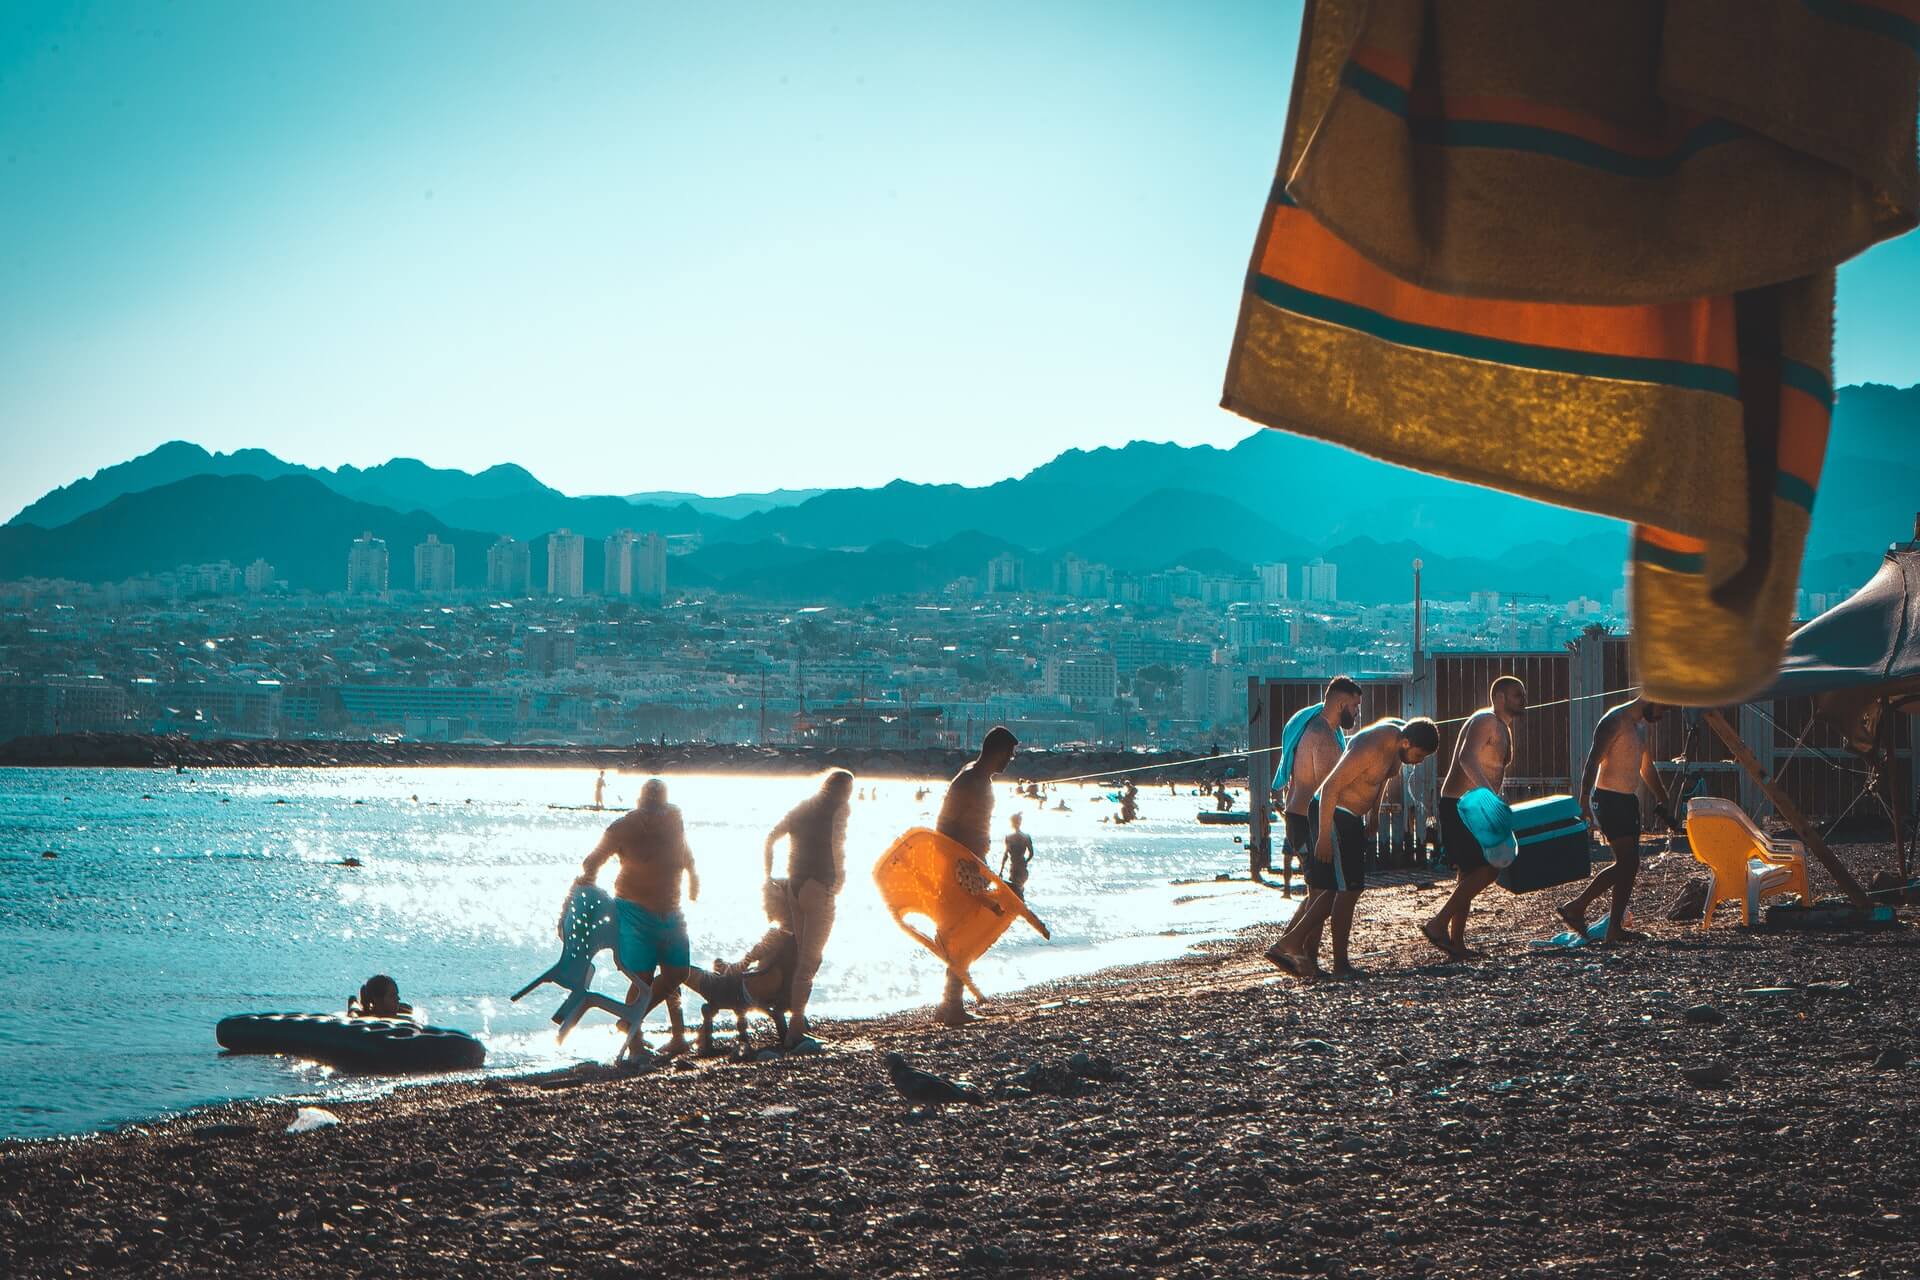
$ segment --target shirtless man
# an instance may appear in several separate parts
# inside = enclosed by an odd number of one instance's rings
[[[1293,756],[1291,778],[1275,778],[1274,791],[1284,791],[1284,830],[1282,868],[1283,892],[1290,893],[1294,863],[1299,862],[1304,880],[1311,841],[1307,815],[1315,792],[1342,753],[1345,732],[1357,726],[1362,697],[1361,685],[1342,674],[1331,679],[1325,689],[1320,711],[1306,722]]]
[[[1499,797],[1514,755],[1514,725],[1526,709],[1527,695],[1523,681],[1505,674],[1490,685],[1489,705],[1471,715],[1461,729],[1450,769],[1442,785],[1439,803],[1441,837],[1447,860],[1456,868],[1457,886],[1436,915],[1421,927],[1422,936],[1454,960],[1480,957],[1465,945],[1465,925],[1472,900],[1495,880],[1497,872],[1459,814],[1459,798],[1483,786]]]
[[[586,858],[576,884],[592,884],[607,861],[618,856],[619,865],[613,894],[617,925],[616,964],[632,980],[627,1002],[635,1003],[644,984],[649,990],[645,1012],[666,1001],[672,1036],[663,1052],[668,1056],[686,1053],[685,1027],[678,999],[671,998],[686,978],[690,957],[689,937],[680,906],[681,878],[686,877],[688,901],[698,901],[699,882],[678,807],[668,803],[665,783],[656,778],[644,783],[634,809],[609,825],[595,849]],[[621,1059],[628,1062],[647,1052],[639,1018],[633,1020]]]
[[[1638,868],[1641,825],[1637,786],[1642,779],[1656,798],[1656,810],[1667,813],[1670,825],[1669,797],[1654,768],[1652,749],[1653,727],[1666,713],[1663,704],[1638,699],[1606,711],[1596,726],[1580,788],[1582,815],[1590,828],[1601,832],[1614,853],[1614,865],[1602,870],[1578,896],[1558,908],[1558,913],[1577,937],[1585,936],[1587,907],[1601,894],[1611,888],[1611,908],[1603,941],[1610,944],[1629,940],[1623,924]]]
[[[993,777],[1011,762],[1019,741],[1005,726],[995,726],[986,735],[976,759],[964,766],[949,785],[936,822],[936,830],[970,849],[986,869],[992,842]],[[936,1009],[936,1019],[944,1025],[957,1028],[973,1020],[963,1007],[963,987],[959,975],[949,970],[941,1004]]]
[[[1000,872],[1001,877],[1024,901],[1024,889],[1030,874],[1030,866],[1034,856],[1033,838],[1022,830],[1022,816],[1016,812],[1010,817],[1011,830],[1004,838]]]
[[[1308,887],[1315,892],[1303,907],[1300,920],[1268,958],[1304,979],[1321,977],[1317,953],[1324,924],[1333,920],[1333,976],[1359,976],[1350,961],[1348,946],[1354,909],[1365,882],[1365,815],[1377,810],[1387,781],[1404,765],[1418,765],[1439,748],[1438,730],[1429,718],[1404,722],[1390,718],[1379,721],[1357,734],[1320,785],[1309,807],[1309,824],[1313,832],[1313,857],[1307,864]]]

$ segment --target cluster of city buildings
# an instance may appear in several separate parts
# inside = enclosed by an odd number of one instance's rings
[[[1065,556],[1044,586],[1029,585],[1021,559],[1002,555],[935,595],[812,608],[666,589],[666,546],[654,535],[622,533],[606,539],[602,590],[584,591],[581,535],[562,532],[547,539],[547,592],[529,595],[530,545],[504,536],[488,548],[488,590],[455,590],[455,549],[432,537],[413,548],[412,590],[394,590],[388,547],[370,534],[353,541],[339,593],[278,590],[270,564],[185,566],[171,574],[111,586],[42,580],[0,583],[0,736],[112,730],[202,735],[602,744],[652,740],[912,746],[968,743],[981,725],[1005,721],[1034,746],[1211,748],[1244,738],[1248,681],[1404,672],[1413,666],[1415,607],[1342,602],[1335,564],[1269,565],[1242,579],[1177,568],[1127,579],[1124,592],[1106,566]],[[1590,627],[1617,625],[1626,601],[1561,603],[1477,591],[1468,601],[1427,601],[1418,622],[1426,651],[1557,652]]]
[[[662,603],[667,589],[667,540],[663,535],[621,530],[603,539],[604,565],[598,595]],[[546,537],[545,593],[556,598],[579,598],[588,594],[585,576],[585,536],[563,528]],[[395,588],[391,570],[391,555],[386,541],[367,532],[353,542],[347,554],[346,593],[351,596],[388,597]],[[532,547],[522,540],[503,534],[487,549],[485,591],[508,597],[528,595],[532,585]],[[411,590],[422,595],[448,595],[457,591],[456,548],[431,534],[414,546]]]

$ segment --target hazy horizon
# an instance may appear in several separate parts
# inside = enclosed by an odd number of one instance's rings
[[[375,465],[397,455],[471,471],[512,460],[567,494],[666,489],[712,494],[918,481],[978,484],[1024,472],[1065,450],[1145,439],[1232,445],[1249,426],[1216,407],[1245,265],[1272,173],[1291,79],[1300,5],[976,7],[948,13],[874,4],[807,10],[764,4],[697,13],[586,3],[559,12],[511,4],[398,8],[356,0],[300,11],[213,0],[190,7],[17,3],[0,12],[0,232],[17,252],[0,259],[0,416],[9,436],[0,507],[15,512],[44,492],[178,438],[224,452],[256,446],[306,466]],[[1900,326],[1920,285],[1920,237],[1881,245],[1840,271],[1838,382],[1920,383],[1920,353]]]

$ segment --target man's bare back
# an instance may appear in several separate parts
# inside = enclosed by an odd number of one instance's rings
[[[1513,735],[1509,726],[1489,707],[1475,712],[1463,726],[1448,773],[1440,793],[1443,798],[1458,798],[1484,785],[1497,794],[1501,792],[1513,755]]]
[[[1322,716],[1315,716],[1306,726],[1295,749],[1292,775],[1289,782],[1285,812],[1305,817],[1315,794],[1341,756],[1341,749],[1334,730]]]
[[[1349,740],[1347,748],[1317,790],[1323,816],[1322,830],[1331,830],[1326,815],[1331,808],[1342,808],[1358,816],[1365,816],[1377,808],[1388,780],[1397,774],[1403,761],[1400,752],[1402,726],[1398,721],[1384,720],[1364,730]]]
[[[1653,725],[1639,711],[1640,704],[1636,702],[1609,709],[1596,728],[1595,739],[1601,755],[1593,785],[1599,789],[1631,795],[1637,793],[1643,768],[1649,757]]]
[[[596,872],[607,859],[617,856],[620,864],[614,887],[615,897],[636,903],[662,917],[680,911],[681,875],[685,873],[696,896],[698,886],[679,808],[669,803],[632,810],[608,826],[600,842],[587,861],[588,873]]]

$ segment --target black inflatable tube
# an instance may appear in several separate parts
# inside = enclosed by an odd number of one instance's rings
[[[359,1073],[410,1073],[473,1069],[485,1063],[485,1047],[477,1038],[459,1030],[421,1025],[405,1019],[351,1018],[336,1014],[290,1013],[263,1013],[229,1016],[218,1023],[215,1036],[222,1047],[236,1053],[292,1055]]]

